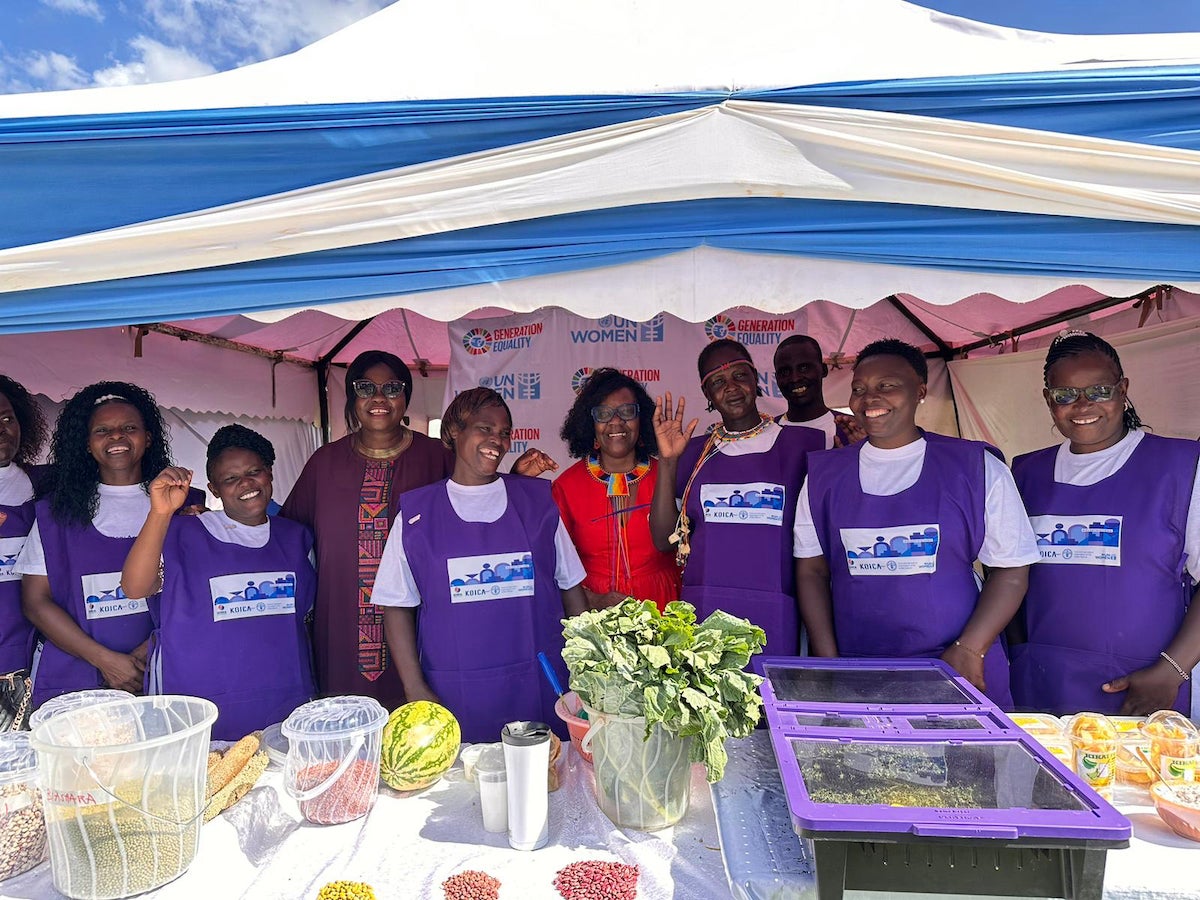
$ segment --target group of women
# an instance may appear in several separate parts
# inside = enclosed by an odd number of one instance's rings
[[[789,412],[776,421],[758,410],[759,375],[747,350],[734,340],[712,341],[697,359],[701,393],[721,421],[704,436],[670,392],[652,401],[641,384],[611,367],[592,372],[563,423],[562,437],[575,463],[551,483],[535,477],[557,466],[539,450],[524,455],[509,475],[499,469],[511,446],[512,416],[500,394],[482,387],[458,394],[443,416],[440,443],[404,425],[413,382],[405,363],[385,351],[364,352],[347,369],[346,437],[316,451],[278,515],[271,517],[273,450],[266,438],[236,424],[218,430],[208,449],[206,481],[223,508],[206,512],[190,471],[172,465],[167,434],[152,397],[137,385],[103,381],[68,400],[53,431],[48,466],[35,466],[48,430],[26,388],[0,375],[0,674],[0,699],[14,693],[33,664],[32,706],[67,691],[100,687],[209,696],[221,711],[214,735],[231,739],[278,720],[315,694],[369,694],[391,709],[407,699],[437,699],[458,715],[466,740],[492,740],[509,719],[538,717],[554,724],[554,695],[535,661],[543,650],[563,675],[561,618],[633,597],[691,601],[700,617],[720,608],[764,627],[768,654],[832,656],[942,658],[1001,705],[1062,713],[1087,709],[1138,714],[1169,706],[1188,711],[1190,671],[1200,660],[1200,626],[1190,588],[1200,575],[1199,445],[1147,434],[1128,400],[1128,383],[1113,347],[1091,334],[1071,333],[1055,341],[1046,357],[1044,397],[1063,444],[1015,459],[1011,472],[989,445],[924,432],[915,423],[928,375],[921,351],[895,340],[875,342],[858,353],[851,389],[852,420],[835,417],[823,403],[821,350],[807,337],[784,342],[776,356],[776,378],[789,396]]]

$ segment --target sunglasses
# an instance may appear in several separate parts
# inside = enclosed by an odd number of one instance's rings
[[[614,407],[599,405],[591,408],[591,416],[595,422],[601,424],[606,423],[613,419],[614,415],[627,422],[638,418],[640,409],[638,403],[626,403]]]
[[[1113,400],[1119,387],[1115,383],[1106,385],[1095,385],[1084,388],[1065,387],[1047,388],[1047,394],[1056,405],[1064,406],[1074,404],[1082,394],[1091,402],[1105,402]]]
[[[407,386],[404,381],[388,381],[379,385],[367,379],[354,380],[351,385],[355,396],[361,399],[369,399],[375,396],[380,390],[386,399],[393,399],[404,394]]]

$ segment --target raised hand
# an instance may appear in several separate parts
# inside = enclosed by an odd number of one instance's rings
[[[671,393],[667,392],[664,396],[656,397],[653,418],[655,435],[660,459],[668,460],[677,459],[681,456],[699,423],[699,418],[694,418],[684,426],[685,402],[683,397],[679,398],[677,406],[673,410]]]
[[[191,485],[193,471],[180,467],[170,466],[163,469],[151,483],[148,490],[151,503],[151,511],[160,514],[172,514],[182,506],[186,499]]]
[[[548,471],[554,471],[558,469],[558,465],[549,455],[537,448],[531,448],[526,451],[514,462],[511,471],[517,474],[533,477],[537,477]]]

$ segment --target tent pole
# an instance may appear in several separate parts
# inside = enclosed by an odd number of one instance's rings
[[[328,396],[328,380],[329,362],[322,360],[316,364],[315,368],[317,377],[318,405],[319,420],[322,444],[327,444],[331,442],[332,436]]]
[[[965,357],[969,352],[991,346],[1002,340],[1019,337],[1058,324],[1066,323],[1073,319],[1084,316],[1132,301],[1142,301],[1153,292],[1166,289],[1171,286],[1159,284],[1151,287],[1137,294],[1123,297],[1107,297],[1089,304],[1059,313],[1013,329],[1002,334],[980,340],[961,346],[954,351],[955,355]]]
[[[951,359],[955,352],[949,345],[910,310],[896,295],[892,294],[885,299],[896,309],[931,342],[938,348],[935,355],[947,360]]]

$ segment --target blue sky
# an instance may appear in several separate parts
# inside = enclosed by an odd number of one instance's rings
[[[389,0],[0,0],[0,93],[64,89],[158,81],[202,75],[290,52],[388,5]],[[927,0],[920,5],[996,24],[1047,31],[1078,33],[1200,31],[1200,2],[1190,0]],[[841,2],[845,0],[795,0],[799,2]]]

